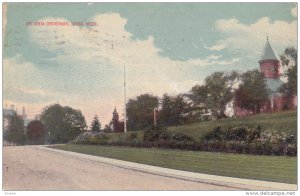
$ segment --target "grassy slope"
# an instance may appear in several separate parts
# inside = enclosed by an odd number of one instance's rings
[[[218,126],[220,126],[224,128],[236,126],[244,124],[259,125],[263,126],[266,131],[271,130],[275,130],[280,132],[284,132],[288,134],[297,134],[297,115],[296,111],[287,111],[289,112],[284,112],[268,114],[261,114],[253,116],[246,117],[240,118],[230,118],[212,121],[208,121],[179,126],[168,127],[168,132],[181,132],[193,137],[197,139],[213,129]],[[125,140],[130,133],[130,130],[127,134],[121,133],[116,133],[110,134],[110,140]],[[143,136],[143,131],[137,131],[138,135],[138,139],[142,140]]]
[[[146,164],[163,167],[189,171],[203,173],[226,176],[273,181],[297,184],[297,163],[296,157],[261,156],[234,154],[213,153],[207,152],[196,152],[176,150],[154,149],[137,148],[115,147],[88,145],[82,145],[68,144],[66,145],[56,146],[57,149],[65,150],[88,154],[105,157]]]
[[[252,116],[240,118],[230,118],[213,121],[201,122],[188,125],[180,126],[169,127],[168,130],[174,132],[183,132],[187,134],[195,137],[199,137],[215,128],[215,127],[220,126],[223,128],[231,127],[245,124],[254,125],[259,125],[263,126],[266,131],[271,130],[275,130],[280,132],[284,132],[288,134],[297,134],[297,115],[296,111],[287,111],[289,112],[284,112],[269,114],[263,114]]]

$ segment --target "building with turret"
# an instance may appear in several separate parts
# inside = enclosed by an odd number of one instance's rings
[[[260,110],[261,113],[281,111],[284,110],[289,110],[296,109],[297,105],[297,96],[289,97],[285,96],[279,92],[279,88],[285,83],[279,78],[282,76],[280,72],[280,62],[271,46],[268,37],[261,58],[258,62],[260,71],[263,75],[270,93],[269,96],[269,100],[265,103],[264,103]],[[242,116],[251,115],[252,111],[247,110],[234,106],[234,116]]]
[[[124,122],[119,120],[119,116],[117,111],[116,108],[116,106],[113,112],[112,125],[113,127],[112,128],[113,132],[124,132]]]

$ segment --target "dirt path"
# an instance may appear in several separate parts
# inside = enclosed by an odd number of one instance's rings
[[[5,146],[3,149],[3,189],[6,190],[89,190],[229,190],[229,187],[224,187],[188,181],[145,173],[117,167],[106,164],[86,160],[71,156],[66,156],[62,154],[45,150],[32,146]]]

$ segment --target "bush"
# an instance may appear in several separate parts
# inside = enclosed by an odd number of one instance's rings
[[[134,141],[135,141],[137,137],[137,133],[130,133],[127,139],[133,142]]]
[[[220,127],[215,128],[215,129],[203,137],[202,139],[207,140],[214,140],[223,141],[221,140],[230,141],[241,141],[252,142],[255,138],[259,138],[262,130],[260,126],[250,126],[244,125],[246,126],[242,126],[230,128],[224,130]]]
[[[78,136],[73,142],[79,144],[93,144],[104,145],[125,146],[149,148],[161,148],[200,151],[222,152],[231,153],[240,153],[262,155],[274,155],[297,156],[297,140],[295,135],[288,135],[270,130],[267,132],[263,132],[261,126],[249,126],[246,125],[225,129],[218,127],[214,129],[208,134],[201,138],[200,143],[193,138],[183,133],[169,133],[165,127],[151,127],[144,132],[144,136],[142,141],[137,140],[138,134],[134,132],[129,134],[124,137],[119,136],[118,140],[110,140],[109,135],[102,133],[86,132]]]
[[[165,133],[165,137],[167,133],[165,132],[167,131],[166,127],[160,126],[153,126],[149,128],[144,132],[143,142],[144,141],[149,142],[153,142],[158,141],[160,137],[163,134],[161,133]]]
[[[108,139],[109,139],[108,135],[105,134],[100,132],[87,131],[77,136],[71,143],[80,144],[106,144]]]
[[[202,139],[203,144],[202,149],[208,151],[216,151],[253,154],[262,155],[279,155],[296,156],[297,150],[296,137],[293,135],[288,135],[280,133],[274,131],[262,132],[262,128],[259,126],[249,126],[245,125],[224,130],[220,127],[215,128],[214,130],[206,135]]]
[[[174,140],[178,142],[183,142],[187,143],[190,142],[194,142],[194,139],[193,138],[182,133],[176,133],[172,135],[170,139],[173,140]]]
[[[287,144],[289,145],[285,146],[284,153],[285,155],[290,156],[296,156],[297,154],[297,145],[295,144]]]

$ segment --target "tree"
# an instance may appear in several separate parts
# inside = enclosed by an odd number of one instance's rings
[[[21,116],[20,116],[15,112],[11,115],[7,116],[8,120],[8,125],[6,130],[4,133],[4,139],[9,142],[13,143],[17,145],[24,145],[25,143],[25,137],[26,139],[24,128],[24,121]]]
[[[207,99],[208,91],[207,87],[204,85],[200,85],[196,84],[188,93],[186,93],[187,98],[188,98],[191,100],[190,109],[191,110],[193,115],[190,117],[194,119],[193,121],[196,121],[202,119],[204,114],[208,113],[208,108],[206,104]]]
[[[87,128],[85,119],[80,110],[76,110],[67,106],[63,107],[58,104],[54,104],[45,107],[40,115],[40,119],[45,127],[46,133],[50,133],[48,138],[51,143],[64,143],[69,141],[75,138]]]
[[[173,97],[166,94],[165,94],[162,99],[162,107],[159,114],[159,122],[166,125],[176,125],[185,123],[189,118],[189,109],[190,105],[184,100],[184,96],[182,95],[181,94]]]
[[[215,72],[210,76],[205,79],[205,86],[207,91],[207,95],[205,103],[207,108],[211,111],[213,117],[216,118],[221,118],[226,117],[225,111],[226,109],[227,104],[232,100],[234,96],[234,92],[233,87],[239,80],[239,75],[237,72],[233,72],[228,74],[223,72]]]
[[[248,71],[243,74],[242,77],[242,82],[236,92],[236,98],[235,96],[236,105],[244,109],[251,110],[254,114],[259,113],[260,113],[260,110],[261,106],[265,104],[265,102],[269,100],[269,91],[263,75],[262,73],[261,73],[257,70],[251,70],[253,71]]]
[[[101,130],[101,123],[100,123],[97,115],[95,115],[91,124],[91,131],[100,132]]]
[[[139,96],[138,96],[134,99],[129,99],[126,109],[128,119],[127,124],[129,129],[134,130],[142,129],[150,126],[153,125],[153,114],[154,108],[157,108],[158,106],[159,101],[158,97],[148,94],[144,94]]]
[[[283,53],[280,57],[281,61],[281,64],[287,68],[284,74],[284,75],[287,79],[287,83],[283,84],[283,85],[280,90],[281,92],[290,97],[297,94],[297,51],[296,49],[292,47],[289,47],[285,49],[284,54]]]
[[[201,112],[206,111],[210,111],[213,118],[221,118],[226,117],[225,111],[227,105],[232,99],[234,95],[234,91],[233,87],[239,80],[239,74],[236,72],[228,73],[220,72],[216,72],[206,78],[203,85],[198,85],[194,86],[188,94],[188,97],[193,101],[193,107]]]
[[[208,93],[208,88],[206,86],[202,85],[196,85],[191,89],[190,93],[187,94],[188,98],[191,99],[191,100],[195,106],[200,105],[206,102],[207,97]]]
[[[45,128],[40,120],[32,120],[27,126],[26,133],[29,140],[33,141],[33,144],[43,144],[45,141]]]

